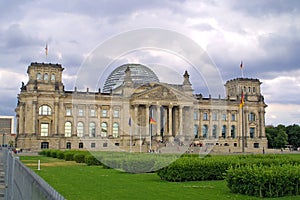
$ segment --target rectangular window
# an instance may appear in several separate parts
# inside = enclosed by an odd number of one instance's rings
[[[49,143],[47,142],[42,142],[41,145],[41,149],[48,149],[49,147]]]
[[[222,119],[223,121],[227,121],[227,115],[226,114],[222,114]]]
[[[66,116],[71,116],[72,115],[71,108],[66,108]]]
[[[95,148],[96,144],[95,146],[95,143],[91,143],[91,148]]]
[[[203,120],[208,120],[208,113],[203,113]]]
[[[212,118],[213,121],[217,121],[218,120],[218,116],[217,113],[213,113]]]
[[[194,120],[198,120],[198,112],[196,111],[194,111]]]
[[[79,110],[78,108],[78,116],[84,116],[84,110],[80,108]]]
[[[48,136],[49,130],[49,124],[47,123],[42,123],[41,126],[41,131],[40,129],[41,135],[42,136]]]
[[[254,86],[252,91],[253,91],[254,94],[256,92],[256,88]]]
[[[105,109],[103,109],[102,112],[102,117],[108,117],[108,111]]]
[[[119,110],[114,110],[113,114],[114,118],[118,118],[119,116]]]
[[[236,115],[235,114],[231,114],[231,121],[236,121]]]
[[[252,127],[250,129],[250,138],[254,138],[255,134],[255,129],[256,128]]]
[[[95,117],[96,115],[96,110],[95,109],[91,109],[90,111],[90,115],[91,117]]]

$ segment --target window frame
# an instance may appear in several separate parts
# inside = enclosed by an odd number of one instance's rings
[[[41,123],[40,126],[40,135],[44,137],[50,136],[49,135],[49,123]],[[46,127],[43,127],[44,126]]]

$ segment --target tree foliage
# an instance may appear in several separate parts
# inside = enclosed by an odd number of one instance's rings
[[[271,126],[266,127],[266,134],[268,141],[268,147],[271,148],[282,148],[286,145],[288,144],[293,146],[295,148],[300,147],[300,126],[295,124],[294,125],[290,125],[286,127],[283,125],[278,125],[277,127]]]

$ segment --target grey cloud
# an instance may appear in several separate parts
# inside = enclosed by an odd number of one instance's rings
[[[288,14],[294,14],[299,13],[300,9],[300,1],[298,0],[287,0],[289,1],[281,0],[253,0],[249,1],[245,0],[231,0],[231,9],[234,11],[243,13],[253,17],[260,17],[270,15]]]
[[[7,50],[14,49],[26,46],[32,46],[37,45],[42,43],[42,40],[41,40],[36,37],[26,34],[21,28],[19,24],[13,24],[6,30],[1,34],[2,42],[4,43],[0,46],[3,46],[3,48]]]
[[[210,24],[204,23],[199,23],[201,24],[197,24],[191,27],[197,29],[199,31],[210,31],[215,30]]]

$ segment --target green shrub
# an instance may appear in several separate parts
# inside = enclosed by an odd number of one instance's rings
[[[52,150],[51,153],[51,157],[56,158],[57,158],[57,154],[61,151],[59,150]]]
[[[219,180],[224,179],[224,173],[229,167],[231,163],[230,162],[226,162],[223,160],[209,159],[191,158],[185,157],[177,160],[168,166],[158,170],[158,174],[161,179],[174,182],[192,181],[211,180]]]
[[[51,157],[51,151],[53,150],[45,150],[45,156],[50,157]]]
[[[69,151],[71,152],[65,152],[64,155],[64,159],[67,161],[73,161],[74,159],[74,152]]]
[[[300,183],[300,166],[290,165],[292,164],[286,165],[259,166],[247,166],[236,168],[230,168],[227,172],[226,178],[227,184],[231,192],[261,197],[277,197],[293,195],[299,195]]]
[[[76,153],[78,154],[74,154],[74,161],[78,163],[84,163],[85,161],[85,154],[81,153]]]
[[[64,159],[64,152],[63,151],[59,151],[57,154],[57,158],[60,159]]]
[[[173,182],[186,181],[212,180],[220,180],[225,178],[226,172],[230,167],[234,168],[238,167],[247,166],[270,166],[277,165],[279,166],[287,164],[296,165],[300,165],[300,160],[295,159],[287,156],[279,155],[243,155],[239,156],[206,156],[203,158],[184,156],[180,158],[168,166],[161,169],[157,173],[162,180],[173,181]]]
[[[86,155],[85,158],[85,162],[88,166],[95,165],[101,165],[101,162],[93,156],[91,155]]]
[[[39,151],[38,154],[38,155],[42,155],[46,156],[46,150],[41,150],[43,151]]]

